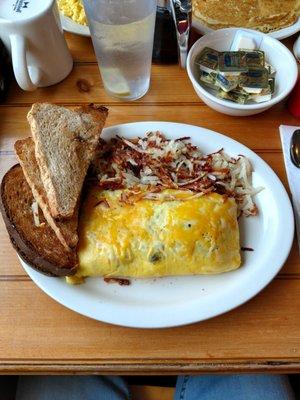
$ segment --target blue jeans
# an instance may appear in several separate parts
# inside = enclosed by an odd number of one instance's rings
[[[175,396],[174,400],[290,400],[294,400],[295,398],[287,377],[282,375],[203,375],[199,376],[179,376],[177,382]],[[16,400],[130,400],[131,396],[130,391],[126,383],[121,377],[104,376],[25,376],[19,378],[16,396]]]

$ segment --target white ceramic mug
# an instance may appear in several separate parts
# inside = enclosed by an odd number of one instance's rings
[[[14,73],[19,86],[24,90],[32,91],[39,87],[49,86],[57,83],[64,79],[71,72],[73,65],[73,61],[66,42],[64,38],[57,7],[55,0],[0,0],[0,37],[11,54]]]
[[[293,47],[293,51],[295,56],[298,61],[300,60],[300,35],[295,42]]]

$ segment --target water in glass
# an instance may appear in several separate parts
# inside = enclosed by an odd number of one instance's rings
[[[126,100],[134,100],[143,96],[149,90],[154,31],[156,8],[156,0],[84,0],[84,4],[91,32],[92,39],[104,86],[109,95]]]

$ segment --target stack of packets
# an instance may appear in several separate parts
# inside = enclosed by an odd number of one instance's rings
[[[259,103],[265,102],[270,100],[274,92],[275,84],[275,69],[265,61],[265,53],[260,50],[252,50],[242,49],[238,51],[231,51],[219,52],[213,49],[207,47],[202,50],[195,62],[200,68],[200,74],[199,78],[202,84],[214,90],[214,94],[219,98],[229,100],[241,104],[252,102]]]

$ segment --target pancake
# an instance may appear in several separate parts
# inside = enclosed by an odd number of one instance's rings
[[[266,33],[284,28],[293,24],[296,22],[298,13],[300,9],[300,0],[229,0],[225,1],[217,0],[193,0],[193,10],[194,18],[198,18],[201,22],[213,29],[217,29],[231,27],[243,27],[251,29],[255,29]]]

